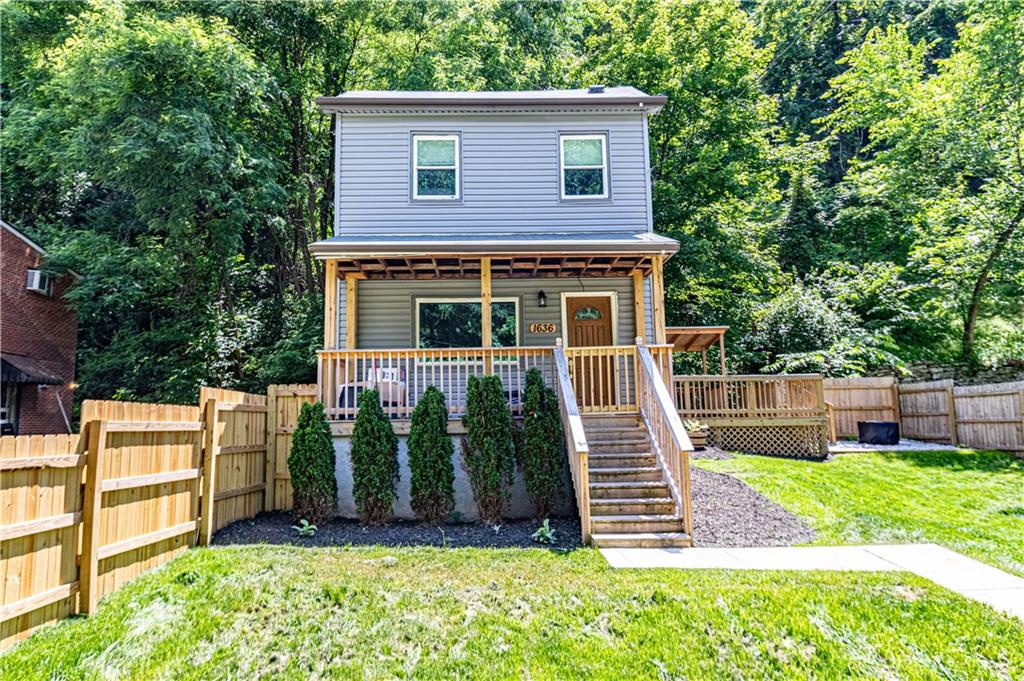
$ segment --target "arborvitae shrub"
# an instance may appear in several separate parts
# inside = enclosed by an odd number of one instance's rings
[[[355,421],[351,443],[351,456],[354,487],[353,491],[357,510],[362,521],[369,524],[381,524],[390,519],[396,495],[396,485],[399,477],[398,442],[390,421],[382,410],[378,390],[366,390],[358,396],[358,413]]]
[[[408,453],[411,478],[411,504],[414,511],[426,522],[436,524],[442,523],[454,507],[454,467],[453,463],[454,445],[447,431],[448,415],[443,393],[434,386],[428,386],[412,413],[408,441]]]
[[[466,427],[466,435],[462,440],[462,454],[464,465],[469,477],[475,500],[483,522],[496,523],[500,521],[513,479],[515,464],[515,450],[512,419],[500,378],[494,374],[481,378],[470,376],[467,383],[467,395],[466,410],[463,420]]]
[[[565,460],[564,438],[556,393],[545,385],[539,369],[533,368],[526,373],[526,387],[524,400],[522,432],[517,443],[517,457],[519,467],[523,474],[526,488],[539,518],[549,517],[559,504],[564,487],[563,468]]]
[[[329,424],[322,404],[318,402],[313,404],[303,404],[293,435],[292,447],[287,460],[293,491],[293,514],[296,520],[306,519],[312,524],[319,524],[331,519],[337,508],[337,485],[335,473],[335,453]]]

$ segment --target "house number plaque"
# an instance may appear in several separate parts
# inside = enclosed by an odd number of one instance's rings
[[[557,325],[554,323],[531,323],[528,330],[532,333],[557,333]]]

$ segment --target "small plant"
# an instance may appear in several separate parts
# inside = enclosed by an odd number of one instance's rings
[[[396,485],[399,477],[398,450],[398,441],[391,424],[381,406],[378,390],[366,390],[359,395],[358,404],[359,410],[355,421],[351,443],[351,455],[353,479],[353,492],[358,512],[362,521],[368,524],[382,524],[391,517],[396,494]]]
[[[538,518],[550,516],[556,509],[561,499],[564,487],[563,470],[566,460],[563,433],[557,397],[552,389],[545,386],[542,375],[538,369],[532,367],[526,374],[526,385],[523,409],[523,424],[517,441],[516,452],[518,465],[523,474],[525,485]]]
[[[313,522],[325,522],[333,516],[337,507],[337,484],[335,470],[335,452],[329,424],[322,403],[313,403],[302,406],[293,436],[292,448],[287,461],[293,489],[293,516],[295,520],[304,519]]]
[[[464,466],[468,474],[475,501],[483,523],[493,525],[500,521],[513,479],[515,464],[515,448],[511,413],[499,376],[489,375],[482,378],[470,376],[467,383],[466,407],[463,422],[466,427],[466,436],[462,438],[462,456]]]
[[[684,427],[687,432],[697,432],[702,431],[707,429],[707,426],[700,421],[690,419],[692,420],[685,420],[683,423]]]
[[[537,543],[549,545],[553,545],[557,542],[556,531],[550,527],[549,519],[545,519],[542,525],[531,537],[532,540]]]
[[[300,520],[298,525],[293,525],[291,529],[296,530],[298,536],[303,537],[309,537],[314,536],[318,528],[315,524],[311,524],[304,518]]]
[[[425,522],[436,525],[442,523],[454,507],[454,467],[453,463],[454,445],[447,430],[448,414],[443,393],[434,386],[429,386],[424,392],[412,414],[408,442],[408,449],[411,489],[411,507]]]

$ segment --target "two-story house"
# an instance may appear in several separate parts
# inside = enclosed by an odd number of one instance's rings
[[[6,222],[0,221],[0,370],[0,434],[25,434],[70,433],[78,326],[76,315],[63,296],[74,280],[71,274],[50,278],[41,269],[45,251],[35,242]]]
[[[458,433],[467,376],[492,373],[500,375],[514,413],[518,410],[526,369],[538,367],[560,396],[576,502],[585,536],[602,545],[687,545],[690,533],[687,439],[667,388],[671,374],[671,346],[666,344],[662,266],[678,249],[677,241],[653,233],[647,122],[667,101],[629,87],[593,87],[588,89],[521,92],[431,92],[355,91],[316,100],[324,113],[332,115],[335,131],[334,237],[310,246],[326,270],[324,350],[319,357],[318,392],[335,426],[342,512],[354,514],[346,444],[360,391],[376,387],[399,432],[426,386],[435,384],[447,395],[453,433]],[[469,519],[475,514],[460,465],[456,509]],[[406,474],[397,511],[409,516]],[[511,513],[530,514],[526,502],[515,493]]]

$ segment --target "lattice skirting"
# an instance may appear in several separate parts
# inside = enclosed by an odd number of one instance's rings
[[[721,449],[756,454],[782,456],[823,457],[828,454],[828,442],[827,427],[822,425],[734,426],[712,425],[709,431],[708,444]]]

